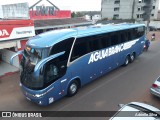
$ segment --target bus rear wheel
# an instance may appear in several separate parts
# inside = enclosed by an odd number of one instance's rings
[[[71,97],[75,95],[78,91],[79,87],[78,83],[75,79],[75,81],[73,81],[69,84],[67,94],[67,96]]]
[[[129,63],[129,57],[128,55],[125,59],[124,67],[125,65],[126,67]]]
[[[135,59],[135,54],[133,52],[130,57],[130,63],[132,63]]]

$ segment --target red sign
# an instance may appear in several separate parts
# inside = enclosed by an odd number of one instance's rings
[[[35,35],[34,26],[33,20],[7,20],[3,21],[0,21],[0,41],[4,40],[8,40],[18,38],[30,37]]]
[[[55,10],[54,13],[54,14],[49,13],[51,12],[47,12],[47,14],[38,13],[37,15],[37,11],[30,11],[30,19],[38,19],[36,20],[41,19],[58,19],[67,18],[71,18],[71,11],[69,10],[57,10],[59,11]]]
[[[5,29],[0,29],[0,38],[7,37],[9,36],[11,32],[9,32],[4,28]]]

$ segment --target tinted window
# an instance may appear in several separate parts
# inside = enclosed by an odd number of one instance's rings
[[[128,41],[131,41],[132,39],[132,30],[128,30],[127,34],[128,32]]]
[[[113,32],[115,33],[111,33],[111,45],[115,45],[119,44],[119,32]]]
[[[65,40],[64,40],[58,43],[53,46],[50,54],[52,55],[60,52],[67,51],[67,52],[70,51],[71,47],[73,43],[74,38],[70,38]]]
[[[69,55],[74,39],[75,38],[70,38],[65,40],[64,40],[54,45],[52,48],[50,55],[56,54],[61,52],[65,51],[65,55],[64,53],[63,57],[61,57],[61,60],[68,60]]]
[[[89,46],[88,42],[90,38],[88,37],[84,37],[82,38],[77,38],[75,43],[73,49],[71,57],[71,61],[72,61],[88,53],[89,53],[89,49],[88,46]]]
[[[125,31],[121,31],[120,36],[121,43],[128,41],[127,40],[127,32]]]
[[[142,37],[145,33],[145,27],[137,27],[139,28],[135,28],[134,31],[136,35],[136,38],[138,38]]]
[[[45,65],[44,76],[44,85],[45,87],[49,85],[54,82],[61,77],[66,73],[67,65],[67,63],[69,55],[73,42],[74,38],[69,38],[71,39],[67,39],[58,43],[54,45],[50,53],[50,55],[53,55],[57,53],[65,51],[65,53],[57,58],[50,61]]]
[[[132,37],[133,39],[137,39],[137,33],[134,27],[132,30]]]
[[[44,81],[44,87],[45,87],[51,84],[63,76],[66,72],[66,65],[65,67],[63,61],[60,60],[60,58],[55,58],[57,59],[54,59],[50,61],[45,65],[46,67],[45,66]]]
[[[101,36],[97,36],[99,35],[95,36],[92,36],[90,40],[89,41],[89,48],[90,52],[92,52],[100,49],[100,42]]]
[[[110,46],[110,41],[109,32],[108,34],[104,34],[101,38],[100,41],[101,45],[101,49],[106,48]]]

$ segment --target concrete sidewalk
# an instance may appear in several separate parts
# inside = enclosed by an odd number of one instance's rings
[[[13,73],[19,71],[19,68],[16,67],[9,64],[5,62],[1,61],[0,64],[0,77],[5,75]]]

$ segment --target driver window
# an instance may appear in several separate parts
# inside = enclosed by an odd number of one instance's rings
[[[52,64],[51,64],[47,66],[46,77],[46,81],[47,83],[53,80],[54,81],[57,77],[58,79],[59,72],[58,67],[56,65]]]
[[[45,86],[47,86],[51,84],[57,80],[65,74],[66,70],[66,68],[63,68],[61,65],[60,59],[59,58],[55,58],[57,59],[54,59],[48,62],[45,67],[44,77],[45,81],[44,80]]]

